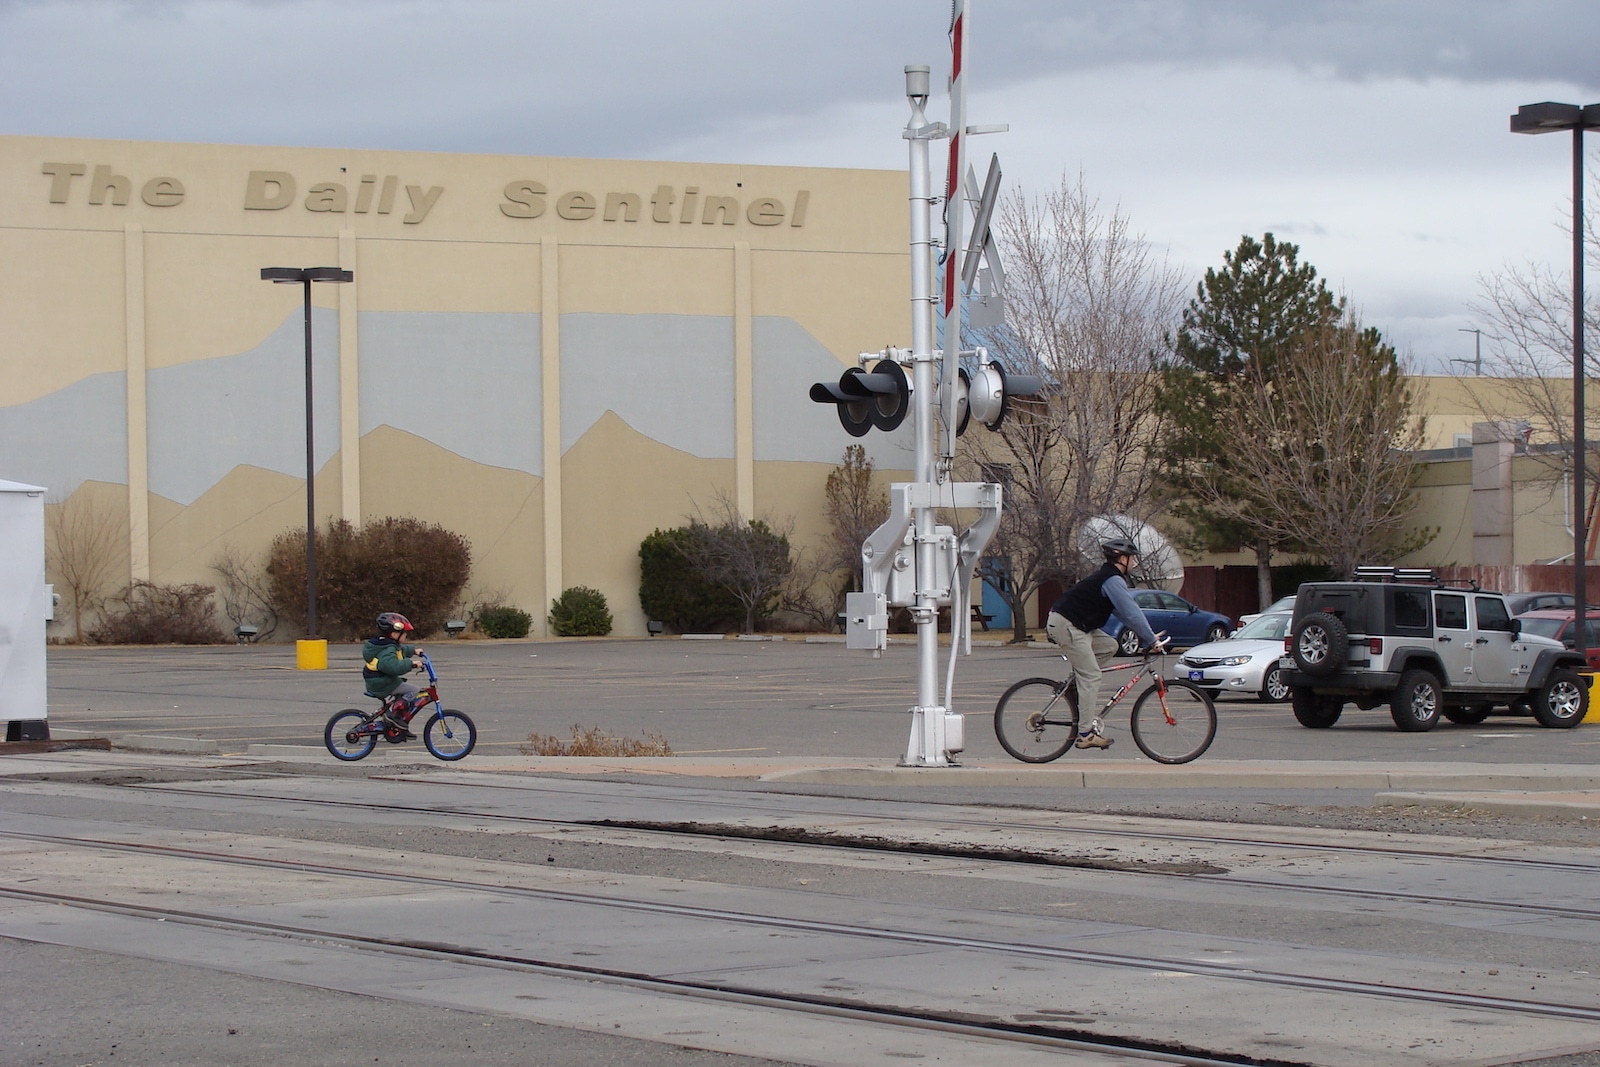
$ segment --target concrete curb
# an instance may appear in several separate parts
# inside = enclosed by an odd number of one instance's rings
[[[812,767],[763,773],[762,781],[840,786],[881,784],[978,787],[1025,786],[1062,788],[1197,789],[1244,788],[1342,788],[1384,790],[1600,790],[1600,770],[1572,767],[1546,769],[1509,767],[1497,771],[1462,765],[1445,768],[1319,764],[1201,764],[1176,767],[1157,766],[1142,760],[1097,760],[1093,766],[982,767],[918,768],[891,766],[861,767]]]
[[[1579,822],[1600,820],[1600,791],[1590,791],[1538,793],[1529,791],[1483,792],[1389,792],[1376,794],[1373,806],[1406,807],[1412,806],[1439,809],[1474,809],[1513,815],[1560,819]]]

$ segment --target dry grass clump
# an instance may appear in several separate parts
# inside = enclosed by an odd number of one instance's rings
[[[598,726],[585,729],[577,724],[573,724],[571,741],[564,741],[553,735],[533,733],[520,749],[526,755],[564,756],[638,757],[643,756],[672,756],[672,750],[662,734],[646,734],[643,739],[615,737],[604,732]]]

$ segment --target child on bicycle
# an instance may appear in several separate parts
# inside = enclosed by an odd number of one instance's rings
[[[1117,539],[1101,545],[1106,562],[1098,571],[1071,587],[1056,602],[1048,615],[1046,633],[1053,642],[1062,647],[1073,670],[1077,688],[1080,713],[1093,716],[1088,728],[1076,738],[1075,748],[1109,748],[1114,740],[1104,734],[1098,703],[1103,664],[1116,652],[1116,642],[1101,629],[1113,613],[1137,634],[1146,647],[1165,647],[1165,638],[1159,639],[1129,592],[1127,576],[1140,551],[1131,540]]]
[[[406,730],[406,713],[414,709],[419,692],[417,687],[404,680],[405,675],[422,666],[420,647],[404,644],[401,639],[404,634],[414,631],[414,627],[404,615],[396,612],[384,612],[377,617],[378,633],[365,642],[362,650],[363,674],[367,695],[380,698],[390,698],[386,719],[398,729]]]

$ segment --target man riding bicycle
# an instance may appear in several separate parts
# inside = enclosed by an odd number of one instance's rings
[[[1117,539],[1101,544],[1106,563],[1096,572],[1068,589],[1053,605],[1047,619],[1046,633],[1062,649],[1074,672],[1080,712],[1094,715],[1089,727],[1076,738],[1075,748],[1108,749],[1114,741],[1104,734],[1098,701],[1103,666],[1117,651],[1117,643],[1101,629],[1113,614],[1136,633],[1146,647],[1165,648],[1166,638],[1159,639],[1130,593],[1127,576],[1140,551],[1131,540]]]

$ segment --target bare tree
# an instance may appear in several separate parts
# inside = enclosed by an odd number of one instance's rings
[[[113,573],[126,565],[127,526],[124,519],[109,502],[93,493],[88,486],[82,486],[69,497],[46,507],[46,559],[49,572],[66,591],[73,617],[75,643],[84,643],[84,616],[102,609]]]
[[[1479,297],[1471,304],[1475,320],[1483,324],[1483,380],[1468,376],[1461,379],[1475,407],[1486,421],[1526,420],[1531,424],[1532,440],[1557,447],[1532,451],[1528,455],[1546,464],[1551,492],[1558,493],[1562,478],[1573,471],[1573,294],[1571,273],[1531,263],[1518,266],[1510,265],[1479,279]],[[1600,277],[1600,237],[1592,214],[1585,219],[1586,275]],[[1600,336],[1600,297],[1591,286],[1584,314],[1585,338]],[[1600,348],[1587,343],[1583,363],[1586,378],[1600,377]],[[1600,391],[1587,390],[1584,419],[1586,427],[1595,427]],[[1586,432],[1587,465],[1592,472],[1600,446],[1593,432]],[[1591,185],[1591,198],[1600,194],[1599,178]],[[1571,237],[1570,218],[1567,214],[1561,228]]]
[[[1021,404],[996,433],[974,428],[962,437],[965,463],[1006,486],[1003,517],[980,572],[991,579],[1004,574],[1003,595],[1012,609],[1014,639],[1026,639],[1025,602],[1045,581],[1074,579],[1086,566],[1077,538],[1086,520],[1113,513],[1148,519],[1155,505],[1153,447],[1161,431],[1158,368],[1168,353],[1187,284],[1177,271],[1157,255],[1117,209],[1104,214],[1080,176],[1037,198],[1015,191],[1002,202],[998,231],[1007,270],[1007,326],[979,338],[1010,369],[1041,373],[1047,383],[1043,397]]]
[[[842,463],[831,471],[825,485],[826,514],[831,528],[831,535],[826,544],[821,564],[831,569],[850,572],[850,589],[863,590],[861,550],[865,540],[887,518],[889,505],[887,492],[873,483],[874,465],[861,445],[852,444],[846,447]]]
[[[279,621],[279,613],[273,602],[264,560],[249,556],[232,544],[225,544],[221,552],[210,567],[220,580],[219,591],[223,612],[235,628],[251,625],[258,627],[254,640],[265,640],[274,633]]]
[[[1234,475],[1274,488],[1272,492],[1243,497],[1219,490],[1206,497],[1207,483],[1201,478],[1190,487],[1223,518],[1239,516],[1249,508],[1249,521],[1273,538],[1300,544],[1329,563],[1337,574],[1349,575],[1359,563],[1390,559],[1425,545],[1437,530],[1416,531],[1412,525],[1417,503],[1414,487],[1419,468],[1413,453],[1425,441],[1425,424],[1392,348],[1372,329],[1366,329],[1347,311],[1338,323],[1306,332],[1276,369],[1251,371],[1239,384],[1246,402],[1238,406],[1232,453]]]
[[[690,563],[706,580],[729,591],[745,609],[744,633],[754,634],[758,618],[766,612],[787,583],[794,568],[789,539],[793,531],[793,520],[745,519],[728,496],[720,493],[709,519],[697,512],[690,520],[690,534],[682,548]]]

